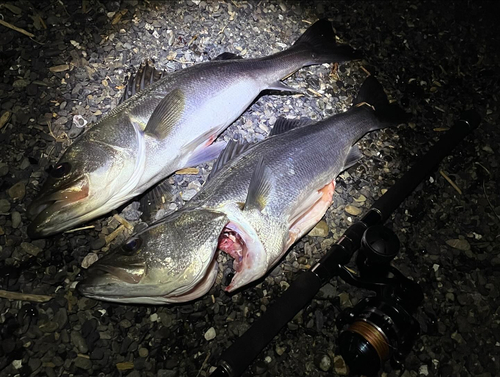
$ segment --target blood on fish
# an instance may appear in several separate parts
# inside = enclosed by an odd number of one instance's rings
[[[238,233],[233,230],[226,227],[221,234],[219,238],[218,247],[221,251],[225,252],[231,256],[234,260],[233,265],[234,270],[238,273],[241,268],[241,263],[243,259],[244,242]]]

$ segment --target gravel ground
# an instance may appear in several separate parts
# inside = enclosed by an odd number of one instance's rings
[[[500,143],[498,123],[499,7],[497,2],[378,1],[322,2],[246,1],[96,1],[19,1],[0,5],[3,20],[34,35],[30,37],[1,25],[0,58],[4,73],[0,86],[0,288],[9,291],[52,296],[47,302],[0,299],[0,376],[207,376],[220,354],[283,292],[296,275],[319,259],[337,237],[414,163],[457,117],[461,110],[475,107],[483,117],[481,128],[465,140],[405,202],[389,222],[402,241],[402,252],[393,264],[422,285],[426,298],[418,315],[423,331],[401,371],[386,365],[383,376],[495,376],[500,374],[499,280],[500,220],[498,149]],[[362,67],[375,72],[391,97],[414,115],[410,124],[371,134],[360,143],[366,159],[339,177],[334,204],[314,234],[304,237],[264,281],[232,296],[220,290],[228,271],[222,267],[219,279],[208,295],[194,302],[175,306],[128,306],[95,301],[80,296],[74,286],[83,274],[82,262],[103,254],[126,237],[116,217],[109,216],[90,223],[91,228],[34,241],[26,237],[26,208],[38,191],[48,168],[77,135],[119,102],[127,73],[149,57],[163,70],[174,71],[229,51],[248,57],[264,56],[289,46],[309,24],[322,17],[332,18],[340,40],[362,51],[365,60],[342,64],[334,75],[331,64],[303,69],[286,81],[290,86],[302,89],[306,95],[267,95],[260,98],[222,135],[223,139],[262,140],[278,116],[323,118],[346,110],[366,74]],[[338,335],[334,322],[342,309],[354,305],[369,293],[352,287],[334,279],[269,345],[245,375],[272,376],[330,376],[347,374],[335,343]],[[206,163],[193,174],[173,175],[170,210],[176,209],[199,189],[212,166]],[[138,223],[137,202],[117,213],[132,223]],[[460,193],[442,176],[441,171],[455,183]]]

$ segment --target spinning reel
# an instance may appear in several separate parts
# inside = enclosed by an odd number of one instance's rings
[[[421,303],[423,299],[423,294],[419,285],[406,277],[398,270],[390,264],[399,251],[399,241],[395,233],[383,225],[376,225],[368,228],[364,233],[361,242],[355,261],[358,271],[357,275],[346,267],[342,267],[338,273],[341,278],[348,283],[358,287],[374,291],[376,295],[362,300],[355,307],[344,310],[337,321],[337,326],[341,332],[338,341],[340,352],[350,369],[351,374],[376,375],[385,361],[390,360],[394,368],[399,367],[412,348],[414,342],[419,334],[420,326],[412,315]]]

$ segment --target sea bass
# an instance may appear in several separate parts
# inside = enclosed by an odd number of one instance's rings
[[[290,49],[266,57],[253,59],[242,59],[233,54],[225,53],[212,61],[198,64],[163,77],[129,98],[110,112],[68,147],[56,166],[49,171],[49,177],[39,196],[28,209],[28,214],[33,220],[28,229],[28,235],[32,238],[43,237],[63,231],[104,214],[133,198],[177,170],[214,159],[224,147],[223,143],[213,144],[214,139],[246,109],[262,91],[268,89],[297,92],[280,81],[302,67],[309,65],[350,60],[358,55],[349,46],[336,46],[334,31],[330,22],[324,18],[310,26]]]
[[[80,291],[86,296],[110,301],[134,303],[160,303],[189,301],[205,294],[213,284],[217,273],[216,252],[218,248],[233,256],[234,277],[226,290],[233,291],[262,277],[274,266],[292,245],[318,222],[331,204],[337,175],[358,161],[361,155],[355,143],[368,132],[403,122],[407,115],[396,105],[390,105],[382,87],[374,77],[368,77],[362,86],[353,107],[347,111],[314,124],[304,125],[304,121],[278,120],[269,138],[250,147],[232,143],[221,154],[201,191],[181,209],[134,236],[120,248],[102,258],[90,267],[88,278],[79,284]]]

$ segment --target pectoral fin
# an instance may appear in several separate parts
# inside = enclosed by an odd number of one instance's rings
[[[264,164],[263,159],[261,159],[257,164],[250,182],[244,210],[258,209],[261,212],[266,206],[270,196],[274,189],[274,179],[272,172],[268,166]]]
[[[154,110],[147,124],[144,132],[149,135],[159,140],[163,140],[169,135],[171,131],[181,118],[183,114],[185,106],[185,102],[184,93],[179,89],[175,89],[165,96]]]

